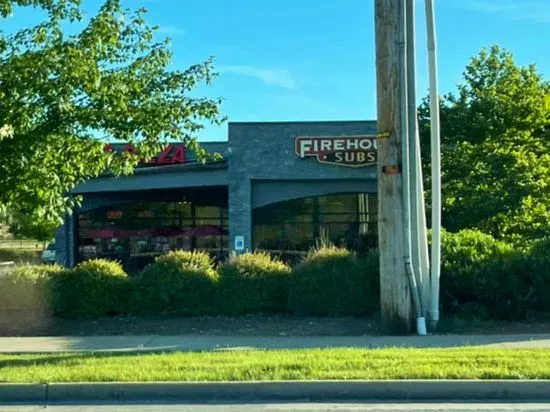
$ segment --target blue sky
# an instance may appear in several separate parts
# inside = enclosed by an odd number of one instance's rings
[[[221,74],[213,86],[201,89],[201,93],[225,98],[221,110],[232,121],[360,120],[376,118],[375,64],[373,0],[126,0],[125,5],[132,7],[146,6],[149,11],[148,21],[160,26],[160,35],[171,37],[174,54],[173,68],[183,68],[212,56],[216,57],[216,68]],[[440,81],[441,92],[454,91],[468,60],[483,48],[498,44],[513,52],[519,64],[536,64],[545,77],[550,78],[550,0],[435,0],[438,26]],[[425,46],[424,1],[418,0],[418,76],[419,98],[427,93],[427,79]],[[218,128],[208,127],[200,140],[225,140],[228,126]],[[8,24],[15,25],[30,21],[32,14],[16,13]],[[93,13],[101,2],[97,0],[83,0],[84,8]]]

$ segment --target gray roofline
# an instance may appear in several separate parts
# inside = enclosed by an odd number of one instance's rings
[[[188,164],[168,165],[156,167],[134,169],[134,173],[117,177],[111,174],[106,174],[94,179],[90,179],[81,183],[70,192],[73,194],[80,194],[106,192],[112,192],[116,181],[122,182],[118,186],[117,191],[125,191],[124,187],[132,187],[126,191],[144,190],[144,186],[150,185],[149,189],[154,188],[201,187],[212,186],[212,184],[206,183],[209,179],[218,182],[216,186],[227,186],[227,162],[224,161],[202,164],[198,163]],[[188,172],[197,184],[191,184],[185,185],[183,181],[179,178],[181,172]],[[159,186],[160,179],[166,183]],[[138,185],[139,179],[145,179]],[[98,189],[97,186],[102,186],[103,190]],[[196,180],[201,176],[200,183]]]
[[[227,169],[227,158],[222,160],[214,161],[203,163],[194,162],[194,163],[175,164],[173,165],[151,166],[136,168],[133,169],[134,174],[161,173],[171,173],[180,171],[185,170],[195,170],[200,169],[204,170],[215,169]]]
[[[104,179],[121,178],[137,175],[158,174],[176,173],[184,171],[202,170],[203,171],[212,170],[227,169],[228,165],[226,159],[219,161],[215,161],[204,163],[195,163],[181,164],[157,166],[138,168],[133,168],[133,173],[126,175],[122,175],[118,177],[111,173],[106,173],[90,180]],[[75,192],[75,190],[84,183],[76,186],[71,192]]]

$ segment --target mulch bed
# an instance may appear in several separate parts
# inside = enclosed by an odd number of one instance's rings
[[[145,317],[122,316],[88,320],[71,320],[46,317],[35,318],[11,316],[0,323],[0,336],[96,336],[119,335],[145,335],[149,334],[160,335],[213,335],[268,336],[346,336],[383,335],[379,317],[365,318],[344,317],[340,318],[291,317],[283,316],[263,316],[251,315],[238,317]],[[445,334],[522,334],[550,333],[550,318],[538,318],[528,322],[512,322],[484,321],[460,318],[447,318],[441,322],[438,333]]]

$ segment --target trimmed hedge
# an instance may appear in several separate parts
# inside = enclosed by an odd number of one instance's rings
[[[247,253],[233,257],[226,263],[219,267],[220,283],[218,299],[220,312],[227,315],[258,313],[283,313],[287,311],[288,289],[288,283],[291,273],[291,268],[279,261],[272,258],[268,253]]]
[[[53,265],[24,265],[9,269],[0,275],[0,309],[8,311],[11,310],[49,313],[51,310],[51,295],[49,286],[49,282],[52,277],[63,270],[61,267]]]
[[[478,312],[479,291],[475,286],[480,280],[482,269],[487,262],[508,255],[514,251],[510,245],[496,240],[491,236],[475,230],[465,230],[457,233],[442,232],[441,240],[442,244],[441,281],[441,303],[443,312],[448,313],[467,312]]]
[[[346,249],[329,246],[314,250],[308,254],[304,261],[295,267],[293,276],[290,283],[289,298],[289,309],[292,313],[304,315],[327,316],[355,316],[372,314],[379,308],[379,289],[378,285],[379,273],[379,262],[378,255],[372,251],[365,259],[359,259],[356,254]]]
[[[38,266],[24,265],[0,271],[0,334],[5,334],[11,336],[30,331],[34,332],[47,327],[53,322],[53,313],[51,305],[51,296],[49,284],[50,278],[63,269],[57,266]]]
[[[52,279],[52,287],[53,307],[55,314],[63,317],[74,318],[99,317],[123,313],[126,307],[125,298],[129,284],[128,276],[118,262],[101,259],[93,259],[81,263],[72,269],[59,272]]]
[[[170,314],[193,315],[212,313],[215,306],[215,297],[219,276],[210,257],[207,253],[185,251],[172,251],[156,258],[155,262],[145,268],[137,277],[129,310],[134,313],[143,314]]]
[[[70,270],[54,266],[21,266],[6,270],[0,276],[0,320],[7,326],[12,319],[31,319],[27,323],[37,326],[42,316],[56,315],[68,318],[90,318],[120,314],[165,314],[188,315],[219,314],[226,315],[286,313],[319,316],[360,316],[373,314],[379,310],[379,257],[377,252],[369,252],[364,256],[328,244],[312,251],[293,269],[265,253],[248,253],[233,257],[216,269],[212,260],[205,252],[174,251],[159,257],[134,278],[129,279],[119,263],[99,259],[87,261]],[[446,315],[466,314],[472,317],[507,320],[525,320],[534,312],[550,312],[550,240],[542,239],[520,250],[475,230],[467,230],[457,233],[442,232],[441,310]]]

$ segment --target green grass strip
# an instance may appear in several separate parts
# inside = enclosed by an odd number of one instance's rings
[[[457,348],[453,349],[339,349],[188,352],[156,354],[99,354],[79,353],[36,355],[0,355],[0,382],[49,382],[110,382],[114,381],[137,382],[160,381],[229,381],[278,380],[340,380],[441,379],[550,379],[550,349],[521,350],[517,349],[497,349]]]

